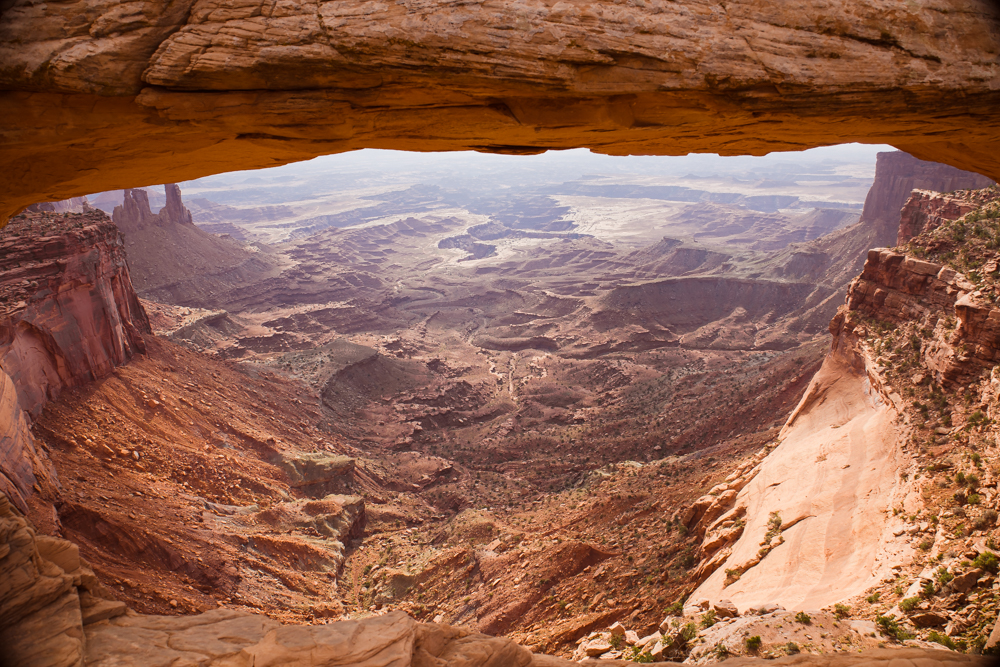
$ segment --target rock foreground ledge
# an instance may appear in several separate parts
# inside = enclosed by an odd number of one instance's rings
[[[135,614],[101,585],[73,542],[37,534],[1,493],[0,496],[0,665],[14,667],[116,667],[124,665],[159,667],[194,665],[205,667],[555,667],[579,664],[558,658],[534,654],[509,639],[473,633],[463,628],[418,622],[399,611],[360,620],[341,621],[323,625],[283,625],[264,616],[221,608],[193,616],[159,616]],[[906,648],[886,649],[850,655],[796,655],[770,661],[765,664],[845,667],[865,665],[892,667],[977,667],[987,665],[990,659],[945,651]],[[727,661],[726,665],[764,665],[763,659],[738,658]],[[589,660],[581,664],[624,666],[629,662]]]
[[[986,0],[943,0],[901,3],[884,0],[765,2],[761,0],[616,2],[587,0],[376,1],[154,0],[126,5],[104,0],[68,0],[58,3],[9,0],[0,23],[0,168],[0,221],[28,204],[117,188],[187,180],[212,173],[267,166],[365,147],[421,151],[470,150],[514,154],[583,147],[610,154],[755,154],[856,141],[891,144],[918,157],[1000,177],[1000,4]]]

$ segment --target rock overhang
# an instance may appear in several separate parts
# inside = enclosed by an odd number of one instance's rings
[[[97,0],[80,0],[43,11],[28,1],[12,3],[0,35],[0,105],[6,121],[0,135],[6,178],[0,189],[0,219],[31,203],[108,189],[183,180],[234,169],[259,168],[365,147],[416,151],[469,150],[519,154],[582,147],[608,154],[760,154],[854,141],[891,144],[914,155],[998,177],[1000,132],[1000,8],[983,0],[942,0],[930,6],[875,2],[835,4],[815,1],[793,6],[748,0],[719,4],[698,0],[680,2],[484,1],[476,3],[367,2],[239,3],[228,0],[156,0],[135,11]]]

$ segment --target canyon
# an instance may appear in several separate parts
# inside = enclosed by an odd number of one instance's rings
[[[923,392],[988,375],[996,346],[985,295],[970,297],[970,280],[926,256],[945,247],[923,240],[991,204],[993,188],[942,194],[920,189],[986,186],[980,176],[883,152],[858,222],[824,230],[810,217],[775,210],[726,219],[726,206],[689,202],[671,212],[676,238],[620,240],[588,225],[584,205],[554,206],[533,195],[483,222],[446,192],[430,191],[397,205],[398,189],[375,198],[373,223],[312,230],[316,217],[296,217],[278,245],[247,240],[277,219],[262,215],[259,227],[228,224],[225,238],[197,231],[177,185],[166,186],[161,213],[151,214],[146,192],[126,189],[111,209],[124,234],[89,204],[25,212],[3,231],[8,248],[37,244],[100,268],[81,281],[75,261],[12,267],[15,323],[54,299],[102,299],[89,285],[118,284],[110,324],[74,323],[70,335],[97,327],[129,344],[104,350],[113,362],[61,378],[41,399],[14,355],[4,356],[10,448],[3,461],[12,506],[4,515],[23,562],[36,568],[5,598],[8,640],[27,656],[44,618],[53,643],[36,664],[112,664],[142,636],[153,642],[140,659],[150,664],[204,655],[209,664],[245,664],[249,659],[314,660],[325,650],[336,665],[391,655],[415,665],[431,659],[546,665],[603,654],[603,664],[640,656],[705,663],[729,654],[792,657],[791,643],[817,655],[863,649],[866,659],[885,660],[943,645],[881,632],[869,619],[888,614],[910,627],[898,581],[926,581],[925,558],[941,554],[940,567],[965,577],[960,550],[978,563],[988,556],[989,524],[962,543],[959,514],[942,520],[930,554],[924,555],[920,520],[950,499],[928,496],[912,412],[868,337],[871,327],[907,327],[955,312],[963,325],[927,349],[925,380],[902,379]],[[943,637],[982,648],[997,615],[982,573],[956,613],[928,597],[928,612],[950,623]],[[234,267],[263,254],[262,271],[232,272],[200,259],[171,270],[154,252],[163,237],[184,247],[184,232],[233,252]],[[987,498],[963,512],[975,525],[993,503],[989,425],[976,420],[983,478],[965,494]],[[894,207],[903,211],[899,229],[925,250],[861,252]],[[784,609],[806,609],[815,622],[842,628],[817,640]],[[465,235],[495,249],[481,255],[448,241]],[[737,617],[685,632],[729,604]],[[631,206],[619,183],[602,206]],[[616,650],[614,622],[637,633]],[[947,413],[960,426],[977,403]],[[706,216],[729,221],[706,238]],[[833,605],[848,602],[853,621],[834,615]],[[743,645],[750,634],[765,637],[755,654]],[[878,644],[909,643],[882,659]],[[967,346],[981,362],[955,363]],[[140,299],[120,282],[134,273]],[[823,359],[829,320],[834,350]],[[842,278],[864,264],[849,287]],[[923,447],[942,447],[936,433]],[[198,210],[220,210],[204,199]]]
[[[0,6],[2,332],[0,348],[0,658],[28,664],[564,664],[568,660],[717,662],[982,664],[997,642],[997,336],[996,191],[998,7],[984,0],[774,4],[683,2],[237,3],[226,0],[12,2]],[[363,186],[337,196],[267,201],[267,172],[228,193],[206,177],[240,168],[257,169],[372,148],[530,156],[585,147],[604,155],[763,154],[850,142],[885,142],[908,153],[878,158],[883,180],[861,207],[851,192],[862,180],[827,171],[809,187],[761,177],[737,192],[737,178],[621,178],[581,173],[560,183],[526,175],[506,195],[496,173],[463,192],[447,182]],[[167,182],[157,215],[139,187]],[[823,189],[822,206],[801,195]]]

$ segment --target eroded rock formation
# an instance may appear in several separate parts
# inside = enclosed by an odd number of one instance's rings
[[[582,146],[612,154],[761,153],[852,141],[887,142],[918,156],[993,175],[1000,174],[997,158],[1000,9],[985,0],[945,0],[932,6],[875,2],[775,4],[747,0],[719,5],[699,0],[629,4],[588,2],[372,3],[357,1],[273,5],[260,2],[157,0],[134,9],[88,0],[48,6],[17,0],[5,10],[0,35],[0,105],[6,121],[2,133],[4,179],[0,219],[33,202],[108,189],[179,180],[237,168],[259,167],[365,147],[417,150],[478,150],[519,154]]]
[[[967,172],[942,164],[920,160],[903,151],[878,153],[876,165],[876,177],[866,199],[860,222],[874,231],[868,247],[885,247],[895,244],[900,226],[901,209],[915,188],[947,193],[955,190],[984,188],[992,184],[989,178],[976,173]]]
[[[188,305],[212,304],[214,295],[231,288],[258,280],[272,268],[271,260],[260,253],[249,250],[236,241],[208,233],[193,224],[191,212],[184,206],[179,186],[171,183],[165,185],[166,205],[156,214],[152,213],[147,192],[141,189],[127,189],[123,194],[123,203],[113,209],[113,221],[123,233],[125,246],[135,288],[142,297],[168,303],[182,302]]]
[[[101,211],[76,214],[29,213],[14,221],[0,236],[0,256],[5,257],[0,279],[0,425],[0,486],[23,510],[25,497],[39,480],[36,476],[47,477],[46,466],[37,466],[45,456],[35,450],[22,411],[32,418],[37,417],[46,401],[66,388],[104,377],[143,348],[142,332],[149,332],[149,323],[133,289],[119,231]]]

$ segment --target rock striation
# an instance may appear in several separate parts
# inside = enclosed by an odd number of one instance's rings
[[[0,219],[34,202],[148,183],[184,180],[220,171],[265,166],[366,147],[414,150],[473,150],[517,154],[584,146],[610,154],[761,153],[852,141],[891,143],[917,156],[991,174],[999,174],[997,101],[1000,78],[1000,8],[980,0],[946,0],[934,6],[876,2],[774,4],[745,0],[720,5],[702,0],[644,3],[482,1],[471,7],[461,3],[310,2],[275,6],[262,2],[155,0],[134,8],[76,0],[45,8],[29,0],[14,0],[5,10],[0,36],[0,107],[5,118],[0,165],[13,177],[0,184]]]
[[[44,458],[33,446],[25,420],[37,418],[46,402],[67,387],[77,386],[108,375],[145,347],[142,336],[151,328],[133,289],[120,233],[112,222],[99,210],[80,214],[28,213],[15,220],[0,236],[0,254],[5,262],[0,272],[0,404],[3,410],[0,445],[0,486],[23,510],[25,497],[37,482],[36,473],[46,477],[45,466],[38,467]]]
[[[895,244],[900,227],[901,210],[915,188],[947,193],[954,190],[986,188],[993,183],[990,179],[977,173],[968,172],[943,164],[922,160],[902,151],[878,153],[875,179],[867,196],[859,223],[873,229],[874,235],[868,247],[883,247]]]
[[[979,204],[960,195],[948,194],[926,190],[914,189],[900,211],[900,218],[896,244],[901,246],[920,234],[932,231],[940,226],[945,222],[955,220],[979,207]]]

